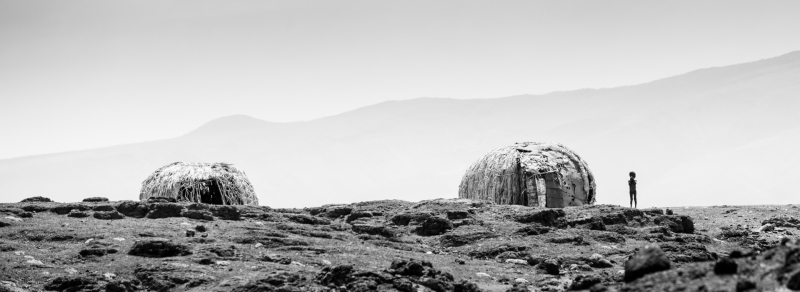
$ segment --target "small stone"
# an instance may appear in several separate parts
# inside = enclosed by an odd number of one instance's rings
[[[196,231],[201,232],[206,232],[207,230],[207,228],[203,225],[197,225],[195,228]]]
[[[323,264],[327,266],[331,266],[332,264],[333,263],[327,260],[323,260],[321,261],[322,263]]]
[[[25,255],[25,252],[23,251],[14,251],[14,254],[19,256],[20,255]]]
[[[626,282],[630,282],[648,274],[671,269],[671,262],[664,252],[660,248],[659,246],[653,244],[644,246],[629,259],[625,262],[624,279]]]
[[[720,275],[725,275],[736,274],[738,269],[738,264],[733,260],[729,258],[725,257],[720,259],[715,265],[714,270],[715,274]]]
[[[41,261],[33,259],[30,259],[26,261],[26,263],[31,265],[38,266],[42,266],[44,265]]]
[[[757,285],[754,281],[745,279],[740,279],[742,280],[737,281],[736,288],[736,292],[741,292],[748,291],[756,289]]]
[[[771,223],[769,223],[762,226],[758,229],[758,232],[766,232],[775,230],[775,225]]]
[[[180,263],[171,263],[171,265],[179,268],[188,268],[189,266],[188,264]]]
[[[457,259],[454,261],[460,265],[463,265],[467,263],[463,260],[461,259]]]
[[[76,269],[72,268],[68,268],[64,270],[65,272],[69,274],[74,274],[79,272]]]
[[[113,280],[116,276],[115,274],[111,273],[104,273],[103,275],[106,279],[110,281]]]
[[[221,266],[229,266],[230,264],[230,262],[228,261],[216,261],[216,263],[214,264]]]
[[[666,215],[674,215],[674,214],[673,210],[669,209],[666,209]]]
[[[193,230],[186,230],[185,233],[186,237],[194,237],[195,235],[195,231]]]
[[[260,243],[257,243],[253,246],[256,248],[263,246],[263,244],[259,242]]]
[[[489,274],[481,272],[478,272],[477,274],[476,272],[476,276],[480,278],[484,277],[491,278],[491,276]]]
[[[521,278],[517,278],[513,281],[516,283],[521,284],[525,284],[529,283],[529,281],[525,279]]]
[[[543,262],[539,264],[539,267],[549,274],[554,275],[559,275],[560,273],[560,267],[557,261],[550,259],[551,260],[546,260]]]
[[[113,238],[113,240],[118,241],[125,241],[125,239],[124,238],[116,237],[118,238]]]
[[[795,290],[795,291],[800,290],[800,272],[795,272],[794,274],[790,276],[789,280],[787,281],[786,286],[788,289]]]
[[[203,258],[198,261],[199,264],[204,265],[209,265],[214,264],[214,260],[213,260],[209,258]]]
[[[527,261],[526,260],[518,259],[506,259],[505,262],[508,263],[520,265],[528,265]]]
[[[23,220],[23,219],[12,216],[7,216],[3,218],[8,219],[13,221],[18,222],[24,221]]]
[[[599,268],[608,268],[613,267],[613,263],[610,260],[606,259],[601,259],[596,262],[593,263],[592,267]]]

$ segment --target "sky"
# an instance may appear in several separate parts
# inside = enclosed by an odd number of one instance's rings
[[[0,159],[132,143],[178,137],[217,117],[242,114],[277,123],[311,120],[386,101],[425,97],[488,98],[592,88],[605,88],[638,84],[703,68],[749,62],[800,50],[800,1],[444,1],[205,1],[201,0],[71,1],[7,0],[0,3]]]

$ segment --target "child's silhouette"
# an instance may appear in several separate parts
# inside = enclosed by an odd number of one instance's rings
[[[636,176],[635,172],[631,171],[629,174],[630,178],[628,182],[629,186],[630,199],[631,201],[630,203],[632,208],[638,205],[637,199],[636,197],[637,193],[636,188],[636,183],[637,183],[635,178]]]

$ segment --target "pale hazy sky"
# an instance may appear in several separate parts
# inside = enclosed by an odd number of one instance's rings
[[[0,158],[91,148],[174,137],[185,133],[216,117],[241,113],[268,121],[287,122],[318,118],[385,101],[423,97],[490,98],[520,94],[632,85],[707,67],[728,65],[772,57],[800,49],[800,1],[561,1],[372,1],[200,1],[196,0],[176,1],[57,1],[7,0],[0,2]]]

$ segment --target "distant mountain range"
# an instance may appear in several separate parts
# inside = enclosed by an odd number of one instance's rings
[[[598,182],[598,203],[628,205],[627,172],[636,171],[639,182],[640,206],[669,206],[797,203],[797,188],[793,187],[800,170],[800,76],[800,52],[744,64],[700,70],[635,86],[473,100],[430,98],[386,102],[309,122],[272,123],[245,116],[232,116],[216,119],[179,138],[64,153],[0,160],[1,202],[11,202],[39,194],[60,201],[78,201],[84,197],[104,196],[114,200],[137,199],[141,182],[158,167],[177,161],[229,162],[248,174],[263,206],[297,207],[380,199],[418,200],[457,196],[458,184],[466,168],[487,151],[520,141],[558,141],[577,152],[588,163]]]

